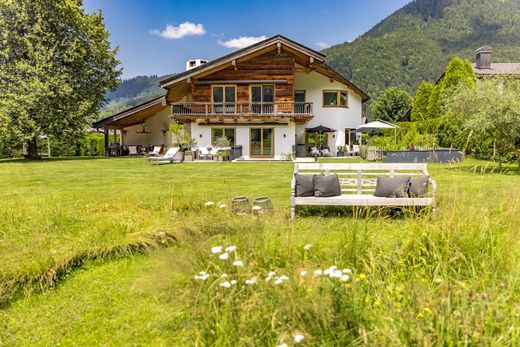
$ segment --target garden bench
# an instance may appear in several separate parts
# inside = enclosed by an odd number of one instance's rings
[[[294,167],[294,174],[307,175],[324,174],[337,174],[340,182],[341,190],[341,196],[325,197],[296,197],[296,181],[294,175],[291,184],[291,218],[295,218],[297,206],[385,206],[394,207],[417,206],[435,206],[436,182],[430,178],[426,164],[399,163],[296,163]],[[399,176],[410,176],[414,178],[422,176],[426,178],[428,186],[427,194],[423,197],[392,198],[388,197],[377,197],[373,195],[375,191],[378,176],[394,177]]]

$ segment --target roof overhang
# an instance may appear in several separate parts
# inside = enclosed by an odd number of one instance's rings
[[[127,127],[144,123],[148,119],[168,107],[165,96],[162,96],[133,107],[129,109],[93,123],[93,128],[98,128],[121,129]]]
[[[168,101],[175,101],[181,98],[185,94],[189,94],[191,83],[202,83],[197,80],[223,69],[234,66],[242,62],[275,50],[279,52],[287,52],[296,56],[298,63],[332,79],[347,86],[360,96],[363,102],[369,100],[369,96],[351,82],[344,77],[325,63],[325,55],[312,49],[302,45],[281,35],[277,35],[207,63],[198,67],[173,76],[160,82],[161,87],[170,90],[166,97]],[[168,97],[172,91],[177,97],[170,99]]]

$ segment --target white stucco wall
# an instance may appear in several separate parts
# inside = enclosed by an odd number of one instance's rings
[[[328,146],[335,155],[337,146],[345,144],[345,128],[356,128],[361,125],[362,113],[362,100],[360,96],[346,86],[336,81],[331,82],[329,78],[316,72],[307,73],[295,73],[295,90],[306,90],[306,102],[313,102],[313,108],[314,118],[304,125],[297,125],[297,143],[305,144],[305,139],[304,135],[305,129],[321,125],[337,130],[335,134],[329,134],[329,141]],[[348,90],[348,108],[338,107],[323,107],[323,90],[337,90]]]
[[[169,129],[169,124],[174,123],[170,116],[171,112],[171,108],[167,107],[150,118],[146,122],[146,130],[151,133],[143,134],[136,133],[142,131],[143,128],[141,124],[135,126],[129,127],[125,129],[127,132],[125,136],[125,145],[137,145],[148,146],[164,144],[166,146],[171,146],[172,138],[169,131],[164,138],[162,131],[164,129]]]
[[[274,128],[274,159],[282,159],[284,154],[292,153],[295,142],[295,125],[293,124],[286,125],[266,126],[266,128]],[[242,151],[244,159],[250,159],[250,127],[245,125],[235,126],[236,145],[242,145]],[[211,145],[211,126],[203,125],[203,126],[193,123],[191,126],[191,135],[196,138],[198,147],[205,147]],[[220,125],[215,125],[215,127],[223,127]]]

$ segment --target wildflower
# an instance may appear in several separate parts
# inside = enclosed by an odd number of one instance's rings
[[[240,260],[236,260],[238,261],[234,261],[232,264],[234,265],[232,266],[241,267],[244,265],[242,261]]]
[[[219,207],[221,209],[223,209],[227,207],[227,205],[225,204],[220,204]]]
[[[211,248],[211,253],[214,254],[221,253],[222,251],[222,246],[216,246]]]
[[[220,255],[219,258],[219,259],[223,260],[227,260],[229,258],[229,254],[228,253],[224,253]]]
[[[221,275],[220,278],[227,278],[228,276],[228,275],[224,273],[224,274]]]
[[[294,340],[295,344],[297,344],[303,341],[305,337],[303,336],[305,335],[299,334],[295,334],[294,336]]]
[[[360,274],[355,280],[355,282],[359,282],[365,279],[366,279],[366,275],[364,274]]]
[[[315,277],[318,277],[322,275],[323,273],[324,272],[320,269],[316,270],[313,272],[313,273]]]
[[[237,280],[231,280],[230,283],[232,285],[236,285],[237,284]]]
[[[418,313],[417,316],[418,319],[420,319],[424,318],[424,315],[422,313]]]
[[[225,248],[226,253],[227,252],[231,252],[235,251],[237,247],[233,245],[231,246],[229,246]]]
[[[333,270],[329,275],[329,277],[334,278],[341,278],[342,276],[342,272],[339,270]]]
[[[214,202],[209,201],[205,203],[204,206],[206,207],[210,207],[214,205]]]
[[[279,285],[280,284],[284,282],[282,281],[287,281],[289,278],[287,276],[283,275],[281,276],[280,276],[276,279],[274,283],[275,285]]]
[[[209,278],[210,275],[205,272],[206,271],[201,271],[199,274],[194,276],[194,279],[204,281],[208,278]]]
[[[227,281],[220,283],[220,286],[225,288],[229,288],[231,287],[231,283]]]
[[[275,346],[278,347],[287,347],[289,346],[285,343],[282,343],[282,344]]]
[[[425,307],[424,309],[424,313],[425,312],[429,314],[432,314],[433,313],[431,309],[429,307]]]
[[[437,284],[439,284],[443,281],[439,278],[437,278],[433,281]]]
[[[249,279],[248,279],[245,281],[246,285],[253,285],[257,283],[257,277],[255,277],[257,276],[253,277]]]
[[[262,209],[262,207],[257,205],[256,205],[252,207],[253,212],[254,211],[258,211]]]
[[[304,245],[303,249],[307,251],[311,249],[312,248],[312,244],[307,244],[305,245]]]
[[[340,279],[344,282],[347,282],[348,281],[350,277],[347,275],[342,275]]]
[[[343,273],[348,274],[352,274],[352,270],[347,268],[346,268],[342,270]]]
[[[328,268],[329,269],[324,270],[323,274],[328,275],[330,276],[337,268],[336,266],[332,266]]]
[[[307,271],[301,271],[300,274],[300,276],[305,277],[307,275]]]
[[[380,304],[381,303],[377,300],[374,301],[374,306],[379,306]]]
[[[267,278],[266,277],[266,282],[268,282],[274,277],[276,273],[272,271],[270,273],[269,271]]]

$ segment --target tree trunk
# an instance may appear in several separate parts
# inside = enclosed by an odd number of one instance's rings
[[[27,155],[27,159],[33,160],[37,160],[41,158],[38,153],[37,140],[36,136],[35,138],[34,136],[32,139],[28,141],[27,146],[28,144],[27,149],[28,154]]]

